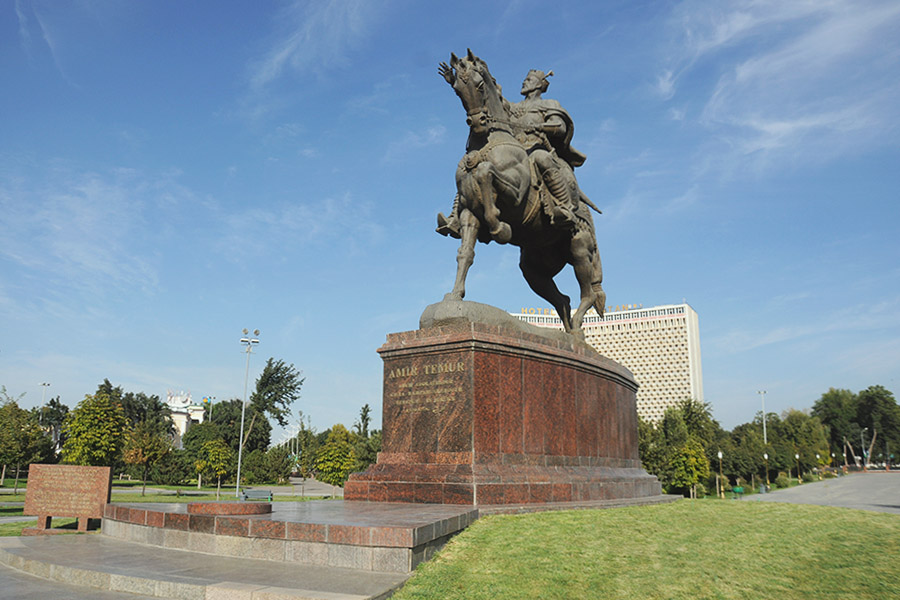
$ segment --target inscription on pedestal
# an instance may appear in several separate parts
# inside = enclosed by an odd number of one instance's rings
[[[458,400],[463,392],[463,387],[459,376],[466,371],[465,363],[461,361],[449,361],[445,362],[419,365],[394,366],[388,370],[387,379],[390,389],[385,396],[396,406],[402,407],[402,411],[409,413],[427,411],[440,413],[448,409],[448,404]]]
[[[49,529],[52,517],[75,517],[79,519],[79,531],[87,530],[87,520],[91,518],[99,519],[103,517],[104,506],[109,502],[111,490],[111,467],[89,467],[70,465],[48,465],[34,464],[29,467],[29,473],[23,514],[38,516],[38,531]]]
[[[471,376],[471,368],[465,356],[455,353],[440,356],[398,357],[385,360],[384,397],[384,410],[388,425],[384,430],[383,452],[456,452],[467,450],[470,445],[470,435],[466,434],[462,416],[468,413],[471,404],[466,392]]]

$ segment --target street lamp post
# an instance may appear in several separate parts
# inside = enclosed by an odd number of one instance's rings
[[[212,414],[214,402],[217,398],[214,396],[208,396],[203,398],[204,403],[208,405],[208,415],[207,420],[212,421]]]
[[[722,462],[723,454],[721,450],[718,451],[719,467],[719,484],[720,492],[719,494],[720,498],[724,499],[724,481],[722,471]]]
[[[768,462],[768,454],[764,453],[765,466],[766,476],[766,489],[768,492],[770,481],[769,483]]]
[[[764,441],[764,445],[768,446],[767,445],[766,421],[765,404],[765,396],[767,392],[765,390],[761,390],[757,392],[760,395],[762,404],[762,421]]]
[[[43,427],[42,419],[45,409],[45,396],[46,388],[52,384],[45,382],[39,384],[42,388],[42,395],[41,406],[39,412],[39,424]]]
[[[245,351],[247,355],[246,364],[244,393],[241,412],[241,418],[239,440],[239,450],[235,496],[240,497],[240,480],[241,474],[242,454],[244,430],[245,413],[249,373],[249,362],[253,345],[258,344],[259,340],[255,336],[259,336],[259,329],[253,331],[254,338],[246,337],[249,332],[246,328],[242,330],[245,337],[240,339],[240,342],[245,345]]]
[[[798,471],[797,475],[798,479],[798,484],[801,484],[802,482],[800,474],[800,472],[799,453],[795,453],[795,458],[797,462],[797,469]]]

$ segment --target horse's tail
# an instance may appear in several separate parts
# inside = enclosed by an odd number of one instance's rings
[[[599,251],[595,244],[593,249],[592,256],[593,278],[592,276],[591,287],[594,297],[593,305],[598,315],[602,318],[605,312],[606,298],[606,294],[602,287],[602,281],[603,277],[601,260]]]

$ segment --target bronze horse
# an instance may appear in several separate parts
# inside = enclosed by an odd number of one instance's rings
[[[541,177],[537,175],[525,149],[515,136],[517,126],[486,63],[469,50],[467,56],[461,59],[452,54],[450,64],[441,63],[439,72],[452,87],[462,102],[470,129],[467,151],[460,162],[456,173],[461,244],[457,256],[457,273],[453,290],[445,296],[445,300],[461,300],[465,295],[465,279],[474,259],[476,241],[510,243],[520,248],[520,269],[532,290],[551,304],[559,315],[566,331],[582,336],[583,317],[592,305],[602,317],[605,309],[606,295],[602,288],[602,270],[591,213],[572,173],[567,189],[576,205],[574,226],[566,227],[553,226],[541,203]],[[572,265],[580,288],[581,300],[575,312],[571,315],[570,298],[560,292],[553,279],[567,263]]]

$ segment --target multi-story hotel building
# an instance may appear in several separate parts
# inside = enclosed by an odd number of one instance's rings
[[[667,408],[689,398],[703,402],[703,394],[698,315],[687,303],[646,308],[636,305],[614,306],[608,307],[605,316],[600,318],[592,308],[584,318],[585,340],[601,354],[627,367],[633,374],[640,386],[637,393],[637,412],[643,418],[659,423]],[[562,328],[561,321],[554,310],[545,308],[523,308],[520,313],[510,314],[532,324],[543,327]]]

